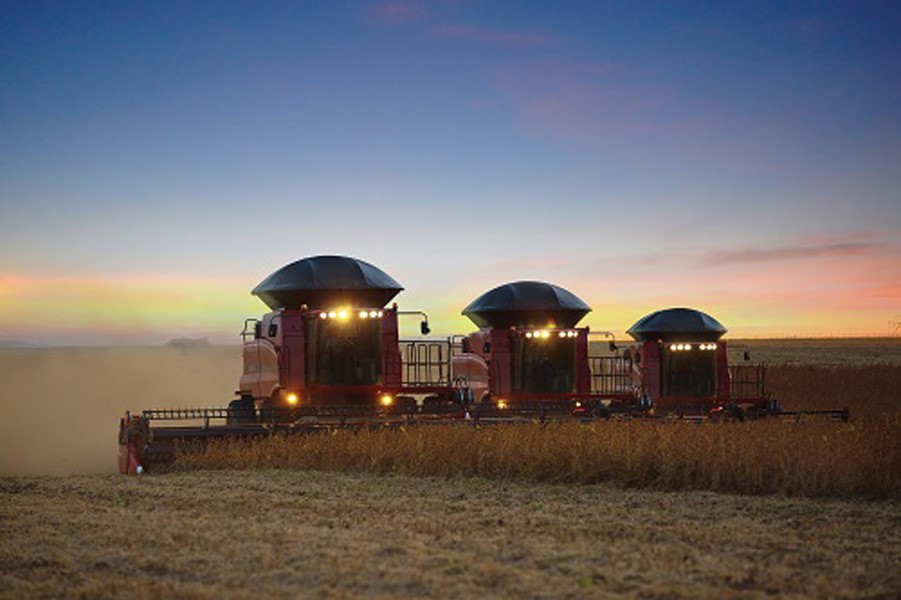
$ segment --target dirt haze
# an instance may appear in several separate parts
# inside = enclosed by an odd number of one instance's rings
[[[241,370],[240,346],[213,346],[200,348],[92,348],[0,349],[0,475],[63,475],[75,473],[113,473],[116,469],[118,420],[127,408],[134,411],[155,407],[222,406],[233,398]]]
[[[224,406],[233,398],[242,367],[240,346],[195,347],[51,348],[46,349],[0,348],[0,475],[58,475],[114,472],[116,465],[116,439],[119,419],[125,410],[139,411],[147,408]],[[748,342],[755,362],[834,365],[845,368],[870,364],[901,365],[901,338],[876,340],[756,340]],[[847,406],[845,395],[860,393],[860,379],[850,379],[847,390],[819,390],[816,394],[789,368],[771,371],[770,383],[779,398],[809,399],[812,405]]]

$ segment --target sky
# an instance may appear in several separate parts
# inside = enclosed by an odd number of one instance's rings
[[[244,320],[267,310],[249,291],[278,267],[306,256],[342,253],[376,264],[404,285],[400,308],[427,311],[435,334],[466,333],[474,328],[459,312],[477,295],[508,281],[541,279],[569,289],[594,308],[584,324],[620,333],[648,312],[671,306],[698,307],[721,321],[734,337],[887,335],[901,308],[901,2],[651,2],[458,0],[343,2],[1,2],[0,7],[0,344],[64,345],[160,343],[174,337],[208,337],[215,342],[236,342]]]

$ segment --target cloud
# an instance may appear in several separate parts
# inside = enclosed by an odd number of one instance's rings
[[[827,258],[834,258],[865,255],[883,251],[888,247],[884,244],[849,242],[816,245],[812,246],[795,246],[759,249],[755,248],[711,252],[702,257],[702,262],[706,263],[711,262],[732,264],[770,262],[804,259]]]
[[[554,38],[550,35],[538,33],[527,33],[512,31],[502,31],[471,24],[450,24],[438,26],[432,29],[431,36],[436,39],[463,39],[472,40],[482,43],[502,46],[510,48],[530,48],[546,46],[554,43]]]
[[[421,2],[397,0],[377,3],[369,8],[366,12],[366,17],[370,22],[388,25],[400,25],[420,20],[427,16],[427,10]]]
[[[651,81],[636,81],[634,72],[617,63],[545,60],[506,66],[492,76],[490,84],[500,102],[507,106],[517,126],[528,134],[559,141],[615,144],[618,140],[628,145],[637,140],[659,139],[674,135],[680,140],[697,134],[708,126],[700,121],[675,118],[666,111],[673,98],[672,92]]]

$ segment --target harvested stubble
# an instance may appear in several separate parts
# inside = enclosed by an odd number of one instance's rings
[[[770,383],[788,408],[849,407],[855,416],[850,423],[813,420],[769,420],[744,423],[711,423],[616,421],[590,423],[532,424],[485,427],[412,427],[396,430],[333,433],[218,442],[178,453],[175,469],[234,469],[279,468],[357,471],[452,477],[469,476],[549,482],[593,483],[608,482],[619,485],[669,490],[693,489],[754,494],[780,493],[790,495],[848,497],[901,498],[901,413],[897,406],[901,367],[838,368],[780,367],[771,370]]]

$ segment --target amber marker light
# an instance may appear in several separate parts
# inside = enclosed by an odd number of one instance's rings
[[[380,404],[384,407],[389,407],[393,405],[394,399],[390,394],[383,394],[379,400]]]
[[[299,396],[295,393],[289,393],[286,397],[286,402],[291,406],[295,406],[299,404]]]
[[[508,408],[508,404],[505,400],[501,399],[499,399],[496,404],[497,408],[500,410],[505,410]]]

